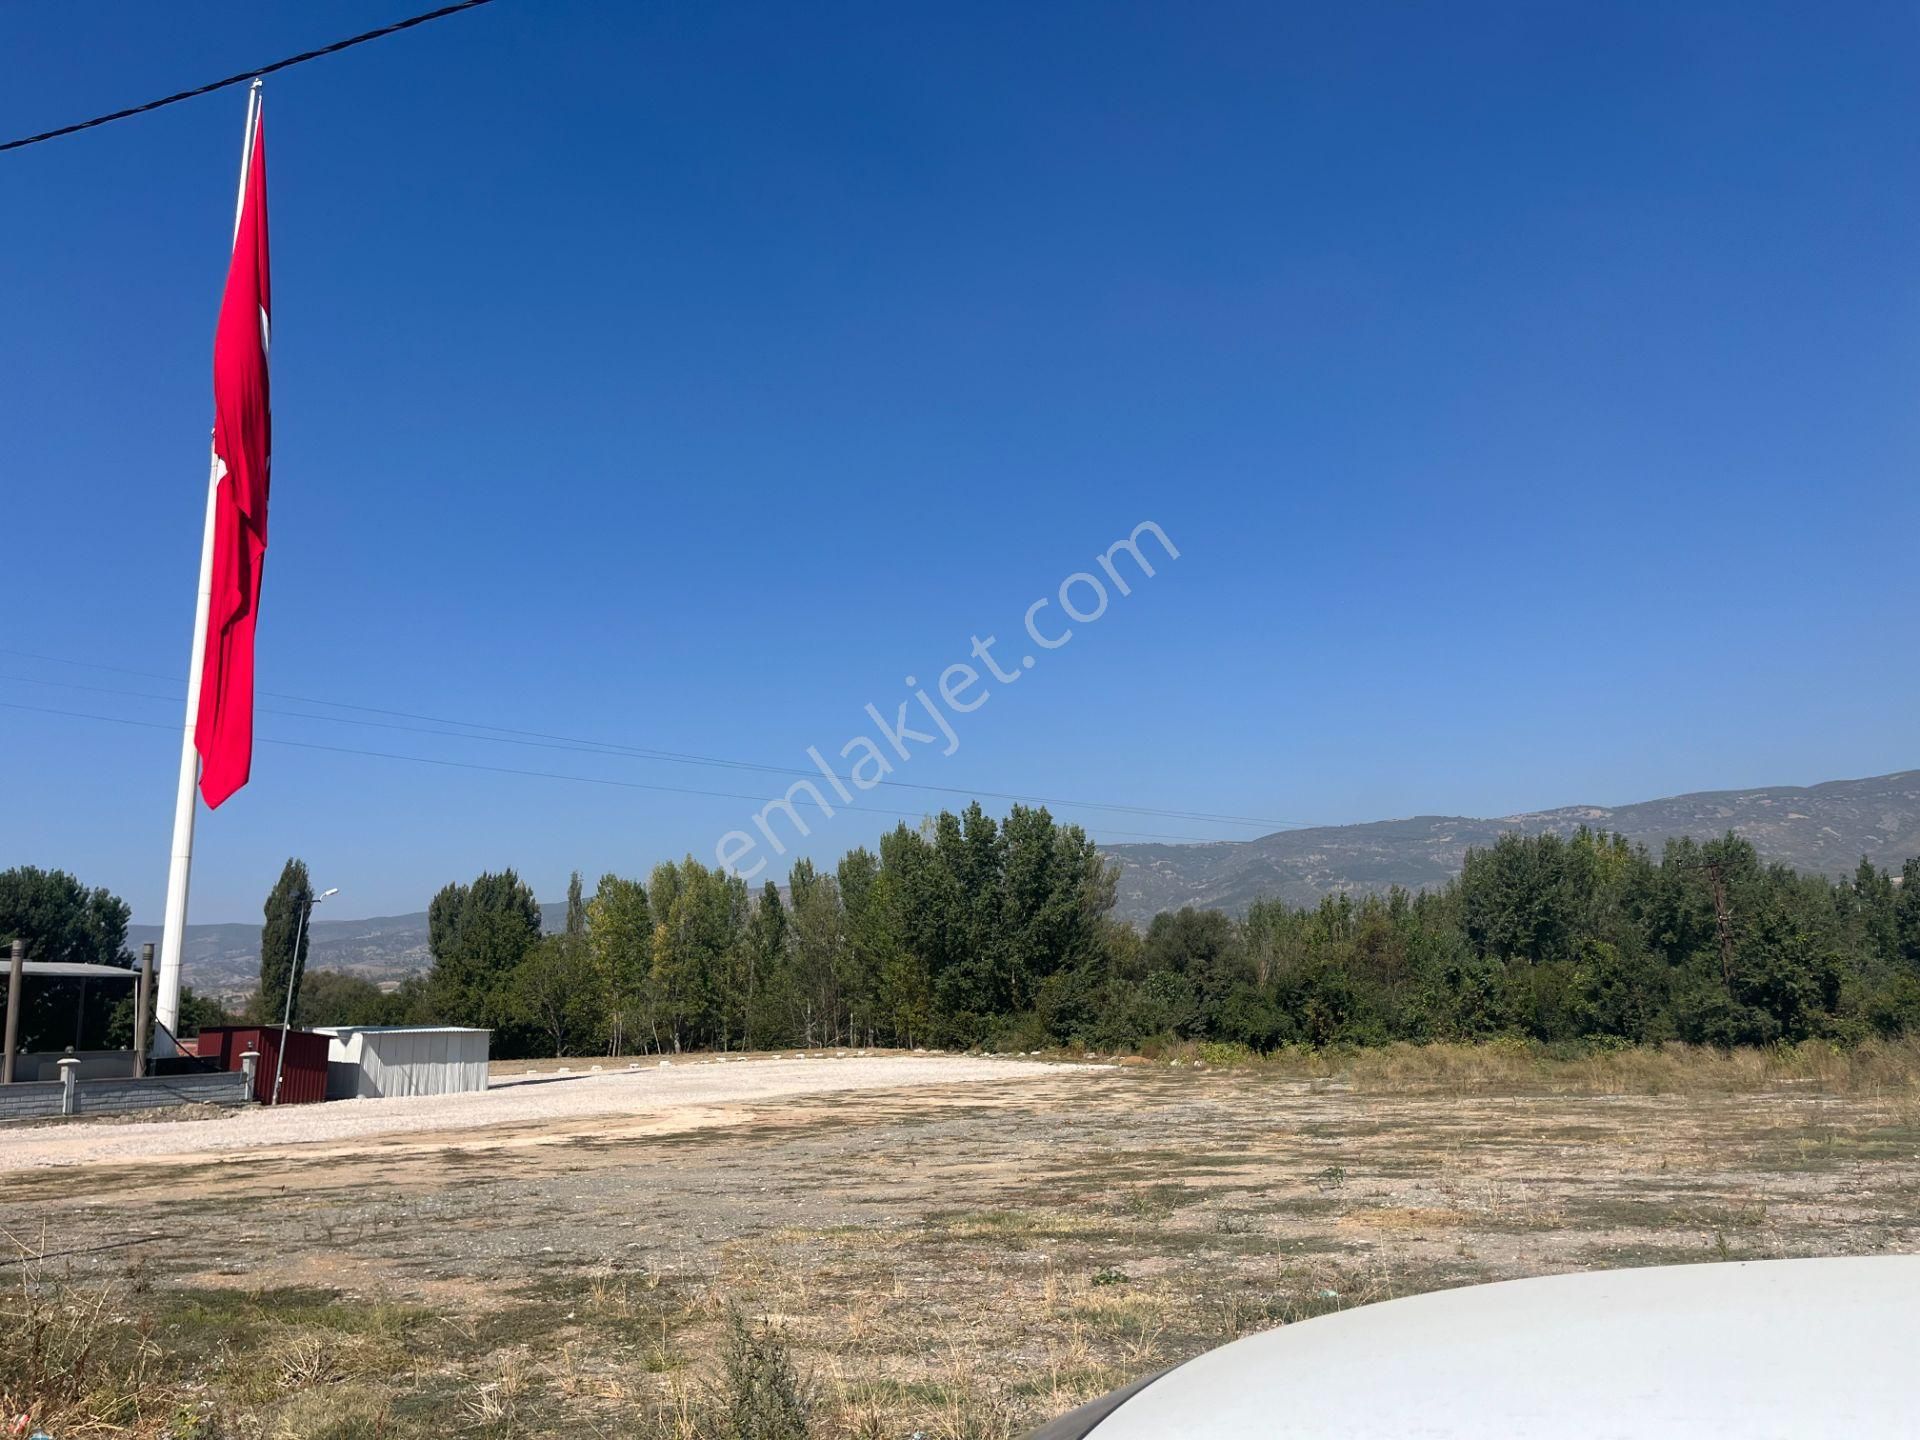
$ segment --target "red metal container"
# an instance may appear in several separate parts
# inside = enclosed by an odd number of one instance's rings
[[[194,1042],[195,1054],[229,1072],[243,1069],[241,1057],[248,1049],[260,1052],[253,1085],[254,1098],[261,1103],[272,1102],[276,1064],[283,1032],[276,1026],[204,1027]],[[286,1058],[281,1077],[279,1104],[314,1103],[325,1099],[328,1068],[329,1037],[312,1032],[295,1030],[285,1032]]]

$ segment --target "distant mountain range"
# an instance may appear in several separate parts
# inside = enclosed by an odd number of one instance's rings
[[[1121,865],[1117,914],[1142,925],[1159,911],[1188,905],[1242,912],[1256,899],[1275,898],[1308,905],[1329,893],[1440,886],[1459,872],[1467,848],[1490,846],[1502,832],[1571,834],[1581,826],[1621,833],[1655,851],[1671,837],[1713,838],[1731,830],[1752,841],[1765,858],[1835,876],[1851,870],[1863,855],[1892,870],[1920,852],[1920,770],[1812,786],[1695,793],[1616,807],[1578,806],[1493,819],[1435,816],[1284,831],[1248,841],[1189,844],[1134,844],[1109,847],[1106,853]],[[315,919],[309,964],[395,983],[429,964],[426,913],[357,920]],[[229,997],[245,994],[257,981],[260,926],[256,923],[189,925],[183,976],[199,992]],[[159,940],[159,926],[130,926],[129,944]],[[563,922],[563,904],[542,906],[548,930]]]
[[[1502,832],[1573,834],[1580,826],[1620,833],[1656,852],[1672,837],[1714,838],[1731,830],[1750,840],[1766,859],[1833,876],[1852,870],[1863,855],[1893,870],[1920,853],[1920,770],[1812,786],[1693,793],[1616,807],[1578,806],[1490,819],[1438,816],[1283,831],[1253,840],[1190,845],[1138,844],[1112,846],[1106,852],[1122,866],[1117,914],[1142,924],[1158,911],[1188,906],[1243,912],[1256,899],[1275,898],[1310,905],[1329,892],[1382,890],[1396,883],[1410,889],[1439,886],[1459,872],[1467,848],[1490,846]]]
[[[308,966],[350,972],[380,983],[400,981],[429,967],[427,912],[356,920],[320,919],[321,906],[312,922]],[[183,982],[199,993],[230,999],[245,995],[258,984],[261,923],[188,924],[182,968]],[[129,926],[127,942],[136,955],[142,942],[160,943],[161,926],[138,924]],[[557,930],[564,922],[565,903],[542,905],[544,928]]]

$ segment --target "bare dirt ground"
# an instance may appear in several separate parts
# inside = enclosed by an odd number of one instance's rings
[[[1246,1332],[1375,1298],[1569,1269],[1713,1259],[1912,1250],[1920,1245],[1920,1105],[1911,1089],[1846,1092],[1784,1083],[1738,1092],[1611,1094],[1293,1078],[1272,1071],[1036,1064],[920,1058],[734,1062],[512,1086],[484,1128],[360,1130],[306,1138],[251,1120],[254,1144],[225,1145],[221,1122],[0,1135],[0,1224],[30,1252],[55,1252],[71,1287],[109,1286],[152,1350],[135,1388],[154,1397],[119,1433],[235,1436],[698,1435],[728,1309],[765,1321],[788,1343],[813,1395],[816,1436],[1004,1438],[1092,1394]],[[539,1114],[513,1109],[538,1091],[584,1098]],[[587,1101],[631,1084],[621,1107]]]
[[[309,1161],[363,1153],[369,1138],[378,1137],[380,1153],[443,1146],[446,1132],[467,1132],[473,1144],[491,1147],[546,1143],[588,1125],[597,1133],[633,1136],[728,1123],[747,1105],[796,1096],[1013,1078],[1043,1070],[1028,1062],[974,1057],[875,1055],[844,1051],[753,1061],[710,1056],[691,1061],[506,1063],[497,1067],[485,1092],[215,1112],[217,1123],[189,1129],[136,1121],[39,1127],[9,1135],[0,1151],[0,1173],[17,1169],[141,1161],[183,1161],[219,1155],[250,1158],[290,1151]]]

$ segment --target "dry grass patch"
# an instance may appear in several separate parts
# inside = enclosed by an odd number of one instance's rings
[[[1825,1041],[1731,1050],[1671,1043],[1660,1047],[1555,1048],[1512,1038],[1476,1044],[1397,1042],[1379,1048],[1321,1050],[1290,1046],[1262,1056],[1238,1047],[1204,1043],[1169,1046],[1157,1056],[1163,1064],[1207,1070],[1251,1071],[1314,1083],[1346,1085],[1367,1093],[1530,1093],[1612,1095],[1747,1093],[1794,1085],[1815,1094],[1904,1096],[1909,1104],[1920,1103],[1920,1037],[1907,1036],[1844,1048]]]
[[[1803,1051],[1722,1060],[1689,1052],[1580,1057],[1406,1047],[1374,1057],[1217,1058],[1192,1065],[1054,1071],[1042,1082],[841,1113],[810,1101],[658,1147],[610,1144],[584,1169],[538,1152],[473,1148],[461,1162],[343,1186],[336,1168],[287,1165],[234,1201],[194,1209],[150,1286],[119,1273],[123,1257],[85,1258],[64,1299],[49,1285],[32,1293],[45,1343],[37,1387],[77,1369],[93,1380],[46,1391],[71,1419],[51,1433],[77,1440],[375,1440],[603,1435],[629,1440],[716,1440],[745,1393],[803,1401],[807,1440],[1006,1440],[1096,1394],[1252,1331],[1424,1290],[1580,1267],[1913,1248],[1920,1108],[1896,1051],[1832,1059]],[[110,1241],[183,1199],[176,1174],[105,1172],[12,1196],[15,1232],[49,1224],[48,1250]],[[739,1326],[789,1367],[726,1367]],[[24,1371],[13,1325],[0,1331],[0,1393],[13,1394]],[[203,1278],[224,1269],[246,1272],[222,1289]]]
[[[1460,1210],[1403,1206],[1385,1206],[1347,1213],[1340,1219],[1343,1226],[1366,1229],[1418,1231],[1467,1227],[1482,1223],[1485,1217]]]

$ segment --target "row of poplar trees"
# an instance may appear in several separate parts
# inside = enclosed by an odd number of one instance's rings
[[[563,927],[546,936],[532,891],[509,870],[444,888],[430,906],[432,970],[385,997],[365,985],[367,1012],[314,1019],[489,1025],[497,1055],[599,1054],[834,1045],[1121,1049],[1166,1039],[1229,1042],[1257,1049],[1518,1036],[1544,1042],[1762,1044],[1820,1037],[1840,1042],[1920,1030],[1920,860],[1893,875],[1866,862],[1842,880],[1765,864],[1745,840],[1672,841],[1659,857],[1615,835],[1511,836],[1467,855],[1461,875],[1436,891],[1330,896],[1312,907],[1260,901],[1243,917],[1191,909],[1161,914],[1142,932],[1112,919],[1115,877],[1080,829],[1023,806],[998,821],[974,804],[847,853],[830,873],[802,859],[781,886],[748,884],[691,859],[659,866],[644,881],[607,874],[589,895],[575,876]]]
[[[588,895],[575,874],[562,930],[542,936],[540,908],[528,886],[510,870],[443,887],[429,907],[430,972],[387,999],[387,1016],[489,1025],[496,1031],[495,1053],[626,1053],[840,1044],[911,1046],[983,1042],[1007,1016],[1029,1013],[1048,986],[1103,955],[1114,893],[1113,876],[1080,827],[1057,824],[1046,810],[1016,806],[1001,822],[974,805],[961,815],[945,813],[915,829],[903,824],[882,838],[877,851],[854,848],[829,872],[800,859],[782,887],[769,880],[759,888],[692,858],[657,866],[645,881],[606,874]]]
[[[541,906],[511,870],[443,888],[429,908],[432,969],[386,995],[365,979],[304,967],[312,892],[303,863],[290,860],[265,907],[260,986],[246,1008],[252,1018],[277,1022],[291,982],[296,1024],[456,1023],[492,1027],[496,1055],[621,1054],[828,1044],[1125,1048],[1163,1039],[1233,1042],[1255,1048],[1521,1036],[1543,1042],[1752,1044],[1920,1033],[1920,859],[1892,874],[1867,862],[1838,880],[1765,863],[1744,839],[1670,842],[1659,857],[1614,835],[1511,836],[1467,855],[1461,875],[1436,891],[1331,896],[1310,907],[1257,902],[1244,918],[1190,909],[1158,915],[1144,933],[1112,920],[1114,877],[1079,829],[1020,806],[999,822],[974,805],[848,853],[830,873],[801,860],[781,887],[748,885],[691,859],[658,867],[644,881],[606,875],[589,896],[576,875],[558,933],[543,935]],[[20,936],[35,957],[127,965],[125,903],[66,874],[23,867],[0,873],[0,941]],[[131,992],[45,980],[31,990],[21,1033],[28,1048],[127,1044]],[[189,995],[183,998],[183,1033],[225,1017]]]

